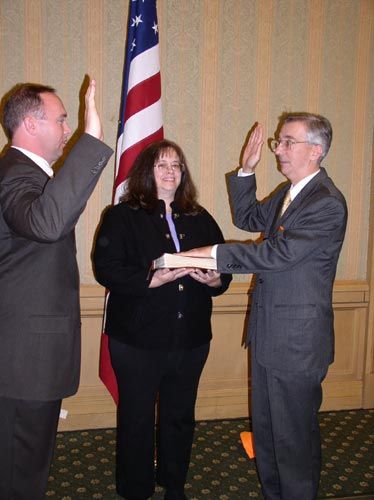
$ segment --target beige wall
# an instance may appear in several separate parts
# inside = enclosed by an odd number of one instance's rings
[[[284,110],[306,110],[324,114],[331,120],[334,131],[333,146],[324,165],[346,196],[349,209],[348,231],[338,269],[338,280],[367,287],[358,322],[364,327],[360,347],[364,349],[359,366],[361,380],[360,399],[374,406],[373,347],[374,307],[369,294],[374,285],[373,229],[369,229],[371,193],[374,99],[374,49],[373,28],[374,2],[370,0],[158,0],[164,121],[166,135],[184,147],[200,194],[200,201],[216,217],[228,239],[248,239],[257,237],[235,229],[232,225],[226,192],[225,173],[238,165],[240,152],[247,133],[255,121],[263,122],[268,138],[274,134],[278,117]],[[19,81],[39,81],[56,87],[68,110],[70,124],[74,129],[78,124],[79,91],[86,73],[98,81],[98,103],[104,123],[106,141],[113,146],[115,142],[123,64],[128,0],[0,0],[0,95]],[[77,227],[78,257],[86,307],[86,289],[100,297],[101,289],[96,286],[91,267],[90,256],[93,235],[103,208],[110,202],[113,177],[113,160],[106,170]],[[100,324],[100,307],[95,303],[94,317],[84,309],[84,357],[82,385],[96,391],[99,382],[93,378]],[[264,196],[282,180],[270,151],[265,149],[258,173],[259,195]],[[235,349],[240,349],[242,311],[233,323],[238,331],[219,334],[207,367],[208,373],[215,373],[216,362],[220,362],[218,350],[231,349],[231,342],[236,342]],[[236,380],[235,370],[240,369],[242,379],[247,370],[246,352],[234,352],[241,362],[228,365],[225,380]],[[242,292],[249,282],[247,276],[235,276],[235,286]],[[231,324],[226,310],[214,319],[214,325]],[[344,344],[345,320],[339,320],[343,329],[341,340]],[[241,386],[232,382],[232,395]],[[5,144],[5,136],[0,131],[0,144]]]
[[[234,283],[224,295],[215,299],[212,319],[214,334],[209,357],[200,382],[196,411],[197,419],[231,418],[247,416],[250,411],[250,393],[251,387],[249,374],[248,351],[242,347],[249,299],[247,283]],[[369,297],[367,283],[363,281],[340,281],[335,285],[333,299],[334,303],[336,339],[336,349],[335,360],[323,385],[324,393],[323,410],[359,408],[365,404],[363,397],[366,379],[368,394],[371,386],[371,401],[369,396],[366,406],[374,406],[372,380],[365,378],[366,338],[366,321]],[[64,401],[63,406],[68,412],[68,419],[60,421],[60,430],[82,428],[115,426],[115,407],[105,388],[99,381],[97,375],[97,362],[99,346],[97,335],[101,325],[103,293],[97,286],[82,286],[83,345],[82,381],[77,395]]]

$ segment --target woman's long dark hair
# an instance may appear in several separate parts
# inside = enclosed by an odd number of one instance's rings
[[[185,156],[181,148],[175,143],[169,140],[165,139],[151,143],[137,157],[132,167],[130,172],[126,191],[120,201],[125,202],[134,208],[143,208],[152,212],[158,205],[158,201],[157,188],[154,175],[154,167],[157,161],[166,153],[170,151],[175,151],[181,164],[181,181],[176,191],[174,200],[180,211],[190,214],[195,214],[201,211],[201,207],[197,202],[197,193],[188,168]]]

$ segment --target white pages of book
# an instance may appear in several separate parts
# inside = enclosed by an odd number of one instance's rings
[[[174,254],[166,253],[154,260],[152,265],[153,269],[164,268],[177,268],[186,267],[206,269],[211,269],[216,270],[217,266],[216,259],[209,257],[198,257],[182,256],[177,253]]]

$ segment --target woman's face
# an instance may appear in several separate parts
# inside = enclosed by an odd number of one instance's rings
[[[162,155],[156,160],[154,167],[154,175],[159,199],[165,199],[169,200],[174,198],[175,193],[181,181],[181,166],[179,158],[177,154],[174,150],[168,150],[160,154]]]

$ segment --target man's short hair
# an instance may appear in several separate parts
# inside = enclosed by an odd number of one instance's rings
[[[43,102],[40,94],[45,93],[55,93],[55,89],[51,87],[38,84],[25,83],[21,83],[12,88],[5,97],[3,101],[2,123],[6,134],[9,139],[12,139],[15,131],[20,125],[22,121],[27,115],[31,115],[37,118],[44,118]]]
[[[319,161],[320,162],[324,159],[328,152],[332,141],[332,126],[328,119],[321,115],[304,112],[294,112],[290,113],[283,113],[280,118],[281,125],[292,122],[301,122],[305,125],[307,133],[307,139],[309,143],[321,145],[323,151]]]

